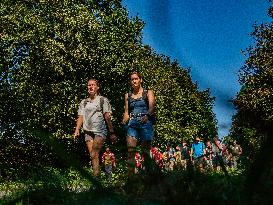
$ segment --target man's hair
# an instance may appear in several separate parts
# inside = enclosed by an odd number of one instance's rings
[[[88,83],[90,81],[95,81],[98,87],[100,87],[100,84],[98,79],[96,78],[89,78],[87,82]]]
[[[90,78],[89,78],[87,82],[88,84],[89,81],[93,81],[97,83],[95,84],[99,87],[98,91],[98,94],[100,94],[101,88],[100,83],[98,79],[94,77]]]
[[[219,138],[218,137],[214,137],[213,140],[214,141],[219,141]]]

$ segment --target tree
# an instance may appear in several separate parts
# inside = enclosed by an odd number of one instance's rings
[[[259,25],[257,24],[254,25],[254,30],[251,34],[255,40],[255,44],[244,51],[246,58],[245,64],[240,71],[240,80],[242,87],[239,93],[234,100],[235,107],[236,105],[238,109],[238,113],[235,117],[235,126],[246,127],[251,127],[261,132],[266,132],[271,129],[273,117],[273,67],[272,69],[273,61],[272,57],[273,51],[272,42],[273,26],[272,22],[270,23],[263,23]],[[273,13],[272,6],[267,13],[272,19]],[[259,141],[263,141],[261,137]],[[237,118],[241,119],[238,122]]]
[[[214,99],[210,95],[209,90],[199,91],[197,85],[192,82],[188,70],[181,67],[176,61],[172,62],[168,57],[157,54],[148,46],[142,44],[142,29],[145,23],[137,17],[129,19],[126,8],[122,8],[119,0],[91,1],[53,1],[49,3],[44,1],[18,1],[4,0],[1,4],[0,31],[1,29],[0,52],[5,54],[1,57],[1,96],[1,127],[9,121],[8,127],[13,129],[11,125],[16,125],[16,130],[21,130],[23,138],[29,138],[32,134],[27,131],[33,128],[46,131],[54,135],[57,139],[70,138],[73,132],[79,102],[87,96],[86,87],[87,78],[96,77],[101,81],[102,93],[110,99],[113,109],[113,120],[119,134],[124,137],[124,133],[119,125],[123,113],[124,95],[130,88],[128,76],[132,68],[140,70],[145,76],[146,86],[155,90],[157,105],[156,143],[164,145],[167,140],[177,144],[182,138],[192,140],[192,136],[201,132],[208,136],[216,135],[216,121],[212,109]],[[121,140],[125,144],[125,137]],[[7,136],[12,137],[12,132]]]
[[[253,161],[248,171],[246,188],[247,186],[248,195],[250,196],[249,201],[255,200],[255,203],[260,204],[264,203],[267,199],[258,191],[263,190],[272,190],[263,182],[270,180],[270,171],[272,171],[272,159],[273,153],[272,149],[273,143],[273,138],[272,136],[273,130],[273,59],[273,22],[268,23],[256,24],[255,23],[252,35],[255,41],[254,45],[249,47],[244,53],[247,58],[244,65],[241,69],[240,80],[242,87],[239,93],[235,98],[234,103],[237,107],[238,111],[233,120],[233,123],[231,137],[236,137],[240,136],[244,144],[244,150],[251,150],[254,156],[252,156]],[[268,11],[268,14],[272,19],[273,15],[273,9],[272,5]],[[272,196],[272,192],[267,194]]]

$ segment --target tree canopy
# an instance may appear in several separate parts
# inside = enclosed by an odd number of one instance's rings
[[[183,68],[175,61],[171,61],[169,57],[158,54],[149,46],[142,43],[142,30],[145,24],[139,17],[129,18],[127,10],[122,7],[120,0],[80,1],[22,1],[2,0],[0,11],[0,50],[1,54],[0,111],[1,140],[7,137],[19,139],[24,143],[28,143],[29,129],[33,128],[46,131],[54,135],[58,139],[70,138],[74,128],[79,102],[87,96],[86,83],[88,78],[95,77],[100,80],[102,87],[102,94],[109,98],[113,108],[113,121],[121,140],[125,141],[124,134],[119,123],[123,115],[124,94],[130,89],[129,74],[132,69],[138,69],[144,76],[145,86],[154,90],[157,103],[156,110],[157,114],[156,135],[155,144],[162,147],[168,142],[175,144],[179,143],[182,139],[192,141],[194,135],[203,134],[204,138],[212,137],[217,135],[216,119],[212,109],[214,100],[209,90],[200,91],[196,83],[192,82],[189,69]]]
[[[273,113],[273,71],[272,67],[273,63],[272,54],[272,39],[273,25],[272,22],[253,25],[254,30],[251,34],[255,42],[255,43],[244,51],[246,58],[245,64],[240,71],[240,81],[243,86],[233,102],[238,109],[238,113],[234,117],[232,130],[231,134],[235,136],[241,136],[241,138],[247,138],[246,143],[258,143],[263,142],[265,133],[269,131],[270,127],[272,127]],[[272,18],[273,16],[273,10],[271,6],[267,14]]]

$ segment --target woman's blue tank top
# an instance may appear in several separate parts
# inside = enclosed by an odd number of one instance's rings
[[[143,91],[142,97],[136,99],[132,98],[130,94],[129,93],[128,99],[129,113],[132,114],[136,115],[137,114],[146,114],[148,111],[147,95],[147,91]]]

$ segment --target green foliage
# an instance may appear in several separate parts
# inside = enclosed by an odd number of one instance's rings
[[[241,172],[226,176],[221,173],[210,172],[206,173],[193,173],[186,171],[176,171],[171,174],[165,174],[149,176],[142,175],[136,176],[132,181],[126,181],[126,179],[118,178],[122,186],[108,186],[104,185],[102,190],[98,191],[91,190],[92,184],[84,178],[82,178],[80,173],[73,169],[63,170],[48,168],[33,171],[33,178],[29,180],[22,179],[15,182],[6,182],[0,186],[0,192],[4,194],[0,201],[1,203],[12,204],[20,203],[23,204],[105,204],[157,204],[155,205],[174,204],[201,204],[246,204],[244,200],[245,199],[243,186],[245,179]]]
[[[256,117],[259,117],[259,120],[272,122],[273,116],[273,108],[272,104],[273,96],[273,72],[272,65],[273,61],[272,54],[272,39],[273,25],[271,21],[270,23],[260,24],[261,25],[254,24],[254,30],[251,34],[255,41],[254,46],[249,47],[244,53],[247,58],[245,65],[241,68],[240,79],[243,86],[235,101],[236,105],[242,110],[247,112],[248,111],[254,112]],[[272,17],[273,11],[271,7],[268,12],[268,15]]]
[[[230,139],[240,139],[244,152],[248,160],[248,165],[246,185],[246,189],[250,197],[249,200],[256,204],[268,204],[272,203],[271,194],[263,195],[260,191],[265,189],[267,185],[265,181],[269,180],[273,177],[270,175],[272,168],[272,161],[273,151],[272,153],[273,140],[272,136],[273,130],[273,76],[272,59],[273,43],[272,39],[273,29],[273,22],[257,25],[259,24],[254,24],[254,30],[251,34],[254,39],[254,45],[249,47],[244,53],[246,57],[245,65],[240,69],[240,81],[243,86],[233,102],[238,109],[237,113],[233,119],[233,123],[230,136]],[[268,14],[272,19],[273,15],[273,7],[271,6],[268,11]]]
[[[121,7],[120,1],[50,1],[17,1],[5,0],[1,2],[0,17],[0,35],[1,69],[0,116],[1,130],[5,133],[0,138],[15,139],[22,139],[18,145],[13,147],[13,151],[27,148],[22,144],[31,145],[29,150],[37,160],[45,158],[50,159],[54,162],[57,158],[46,138],[41,138],[28,133],[30,129],[45,130],[50,133],[57,139],[70,139],[74,129],[78,106],[80,101],[87,96],[86,87],[87,78],[96,77],[101,81],[101,93],[109,99],[113,108],[113,119],[116,130],[119,135],[119,152],[126,153],[125,134],[120,125],[123,113],[124,95],[130,89],[129,80],[129,74],[132,69],[137,69],[144,74],[145,87],[154,89],[157,103],[156,111],[158,120],[155,129],[156,136],[155,143],[163,147],[167,141],[177,145],[182,139],[192,141],[193,136],[201,133],[206,137],[216,136],[216,121],[212,108],[214,101],[209,90],[199,91],[197,85],[192,82],[189,70],[182,68],[176,61],[172,62],[168,57],[157,54],[148,46],[142,44],[142,30],[145,23],[137,17],[129,19],[127,10]],[[36,149],[46,150],[39,153]],[[4,154],[8,150],[1,148]],[[18,137],[13,137],[16,131]],[[15,158],[21,158],[22,153]],[[32,139],[39,139],[38,142]]]
[[[234,103],[238,109],[238,112],[233,119],[232,136],[236,138],[239,137],[245,141],[245,145],[249,145],[252,150],[254,143],[256,149],[260,147],[260,145],[265,139],[268,134],[273,121],[273,73],[272,62],[273,64],[272,55],[272,39],[273,25],[271,21],[270,23],[254,24],[254,30],[251,34],[255,42],[253,46],[251,46],[243,52],[247,58],[244,65],[240,71],[240,82],[242,83],[242,87],[235,99]],[[273,12],[272,7],[270,7],[267,14],[272,18]]]

